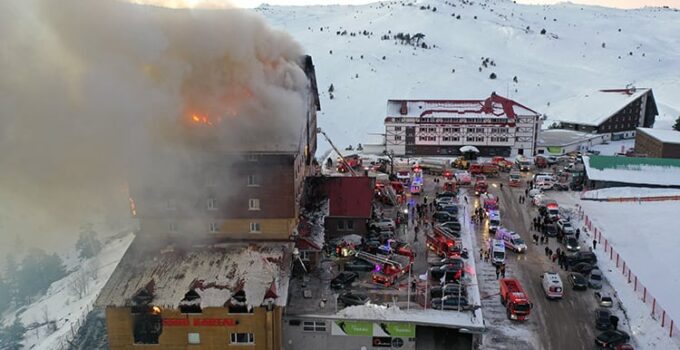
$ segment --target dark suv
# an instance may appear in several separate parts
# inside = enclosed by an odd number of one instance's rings
[[[584,262],[593,265],[597,262],[597,257],[593,252],[585,251],[582,251],[571,254],[566,255],[566,261],[568,265],[572,266]]]
[[[358,275],[354,272],[349,272],[345,271],[342,272],[333,279],[330,284],[332,289],[344,289],[351,285],[352,282],[357,279]]]

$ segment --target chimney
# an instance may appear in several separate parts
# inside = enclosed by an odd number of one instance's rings
[[[408,111],[407,102],[405,101],[401,101],[400,114],[403,115],[407,115]]]

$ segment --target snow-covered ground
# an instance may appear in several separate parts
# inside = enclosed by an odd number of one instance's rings
[[[617,269],[615,260],[610,260],[610,254],[603,249],[604,239],[597,248],[598,263],[608,280],[616,290],[626,312],[636,342],[641,349],[680,349],[680,342],[669,337],[668,318],[666,322],[666,328],[661,328],[661,320],[659,316],[651,317],[651,298],[655,297],[659,306],[666,310],[670,318],[680,321],[680,302],[675,295],[680,286],[680,270],[672,268],[680,241],[676,227],[676,217],[680,210],[680,201],[646,202],[633,202],[623,203],[580,200],[577,192],[553,192],[548,195],[557,200],[561,206],[574,209],[579,204],[587,216],[619,254],[621,260]],[[646,305],[640,298],[641,294],[636,293],[633,288],[633,282],[628,283],[628,278],[621,273],[623,259],[638,280],[638,284],[646,286],[649,294]],[[593,233],[584,230],[581,239],[585,246],[592,246]],[[585,227],[585,222],[573,214],[571,219],[577,222],[577,227]],[[638,192],[628,189],[628,193],[643,195],[649,189],[642,189]]]
[[[597,145],[590,147],[592,150],[600,152],[599,156],[600,155],[615,155],[618,153],[624,153],[635,146],[635,139],[624,139],[626,140],[614,141],[610,141],[609,143]]]
[[[680,189],[656,188],[616,187],[615,187],[613,188],[608,188],[604,189],[587,191],[583,193],[581,198],[586,199],[628,198],[664,197],[671,196],[680,196]]]
[[[83,322],[99,293],[112,273],[135,236],[131,233],[123,233],[111,237],[104,245],[100,253],[92,258],[84,260],[72,259],[66,262],[69,273],[66,277],[52,284],[45,295],[35,302],[24,308],[18,315],[21,322],[27,326],[33,323],[43,324],[40,327],[28,331],[23,345],[27,349],[37,349],[56,350],[61,349],[67,344],[66,340],[72,338],[73,334]],[[48,327],[44,323],[45,319],[56,321],[56,330],[51,334],[47,331]],[[11,314],[4,320],[6,324],[12,323],[14,319]]]
[[[488,97],[492,91],[505,95],[539,112],[546,111],[548,104],[603,88],[623,88],[628,83],[652,88],[660,111],[656,126],[668,128],[680,113],[680,78],[668,73],[680,67],[680,22],[674,9],[649,8],[634,10],[624,10],[565,3],[548,6],[516,4],[508,0],[461,1],[424,0],[413,2],[385,2],[358,6],[262,7],[255,9],[274,25],[292,34],[314,58],[322,108],[318,123],[339,147],[366,141],[371,133],[383,133],[387,98],[478,99]],[[405,45],[396,40],[380,40],[385,35],[422,33],[428,49]],[[482,66],[483,58],[490,58],[495,65]],[[320,154],[329,147],[326,142],[320,141]],[[328,91],[331,84],[335,87],[332,100]],[[489,79],[492,72],[498,78]]]

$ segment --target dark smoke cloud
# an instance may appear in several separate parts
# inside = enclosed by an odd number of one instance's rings
[[[167,154],[188,159],[195,157],[196,137],[228,150],[243,148],[243,144],[257,141],[253,136],[282,145],[294,144],[305,109],[306,78],[297,63],[303,50],[287,34],[272,30],[258,15],[238,9],[172,9],[108,0],[5,0],[0,2],[0,200],[0,246],[20,235],[26,243],[45,245],[64,241],[61,232],[76,231],[79,224],[95,215],[106,215],[119,219],[127,216],[127,181],[131,164],[145,166],[151,159],[149,149],[161,149]],[[157,181],[158,172],[150,172],[146,181]]]

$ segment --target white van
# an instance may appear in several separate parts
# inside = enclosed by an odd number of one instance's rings
[[[505,263],[505,246],[503,240],[491,239],[490,251],[492,260],[492,264],[497,265],[501,265]]]
[[[540,277],[542,281],[542,286],[547,298],[550,299],[561,299],[563,296],[563,285],[560,276],[555,272],[544,272]]]
[[[503,240],[506,247],[507,248],[518,253],[526,252],[527,246],[521,237],[516,233],[508,230],[500,226],[496,233],[496,239]]]
[[[501,223],[501,219],[500,212],[497,210],[490,210],[489,213],[489,231],[493,233],[494,232],[499,228]]]

